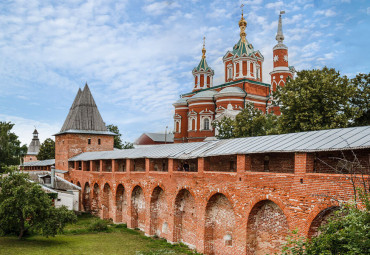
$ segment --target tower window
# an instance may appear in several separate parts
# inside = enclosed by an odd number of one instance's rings
[[[227,74],[228,79],[232,79],[232,68],[230,67],[226,70],[228,71]]]
[[[101,145],[101,139],[98,139],[98,145]]]
[[[88,138],[88,144],[91,144],[91,138]]]
[[[204,120],[204,125],[203,129],[205,130],[209,130],[209,120],[210,119],[206,118]]]

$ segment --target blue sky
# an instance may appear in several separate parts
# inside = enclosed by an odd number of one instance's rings
[[[0,120],[15,122],[14,130],[22,142],[27,144],[31,141],[34,125],[39,131],[41,141],[60,130],[79,87],[88,83],[105,123],[118,125],[125,141],[134,141],[142,132],[164,132],[166,126],[172,129],[173,103],[181,93],[189,92],[193,86],[192,70],[200,61],[203,36],[206,36],[207,62],[215,71],[214,85],[221,84],[224,76],[222,57],[239,39],[240,4],[244,4],[245,17],[248,23],[246,32],[248,41],[264,55],[263,78],[268,84],[270,80],[268,73],[272,70],[272,48],[276,43],[275,39],[279,10],[286,10],[283,20],[284,42],[289,48],[289,64],[295,66],[296,70],[319,68],[325,66],[332,67],[351,77],[361,72],[368,73],[370,69],[370,2],[366,0],[343,0],[323,1],[317,0],[269,1],[265,0],[247,1],[206,1],[200,0],[164,1],[92,0],[88,1],[70,0],[61,1],[43,0],[1,0],[0,5]]]

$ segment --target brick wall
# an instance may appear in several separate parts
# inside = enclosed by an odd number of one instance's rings
[[[150,160],[143,159],[145,172],[135,172],[130,167],[124,172],[100,172],[72,170],[70,174],[70,181],[81,184],[83,192],[81,208],[92,211],[102,217],[109,217],[118,222],[128,223],[128,227],[142,229],[148,235],[157,235],[173,242],[182,242],[207,254],[261,254],[278,252],[288,231],[298,229],[300,234],[307,236],[315,235],[319,226],[327,219],[327,212],[339,205],[336,200],[344,201],[352,198],[352,187],[344,174],[312,173],[314,153],[288,153],[286,154],[236,155],[236,172],[216,171],[205,171],[211,167],[210,160],[206,158],[198,158],[198,172],[178,172],[176,167],[179,160],[168,159],[168,172],[149,171]],[[272,172],[257,171],[256,163],[261,168],[261,160],[253,161],[254,157],[263,158],[267,155],[270,157]],[[357,151],[364,159],[370,155],[370,149]],[[126,162],[134,161],[130,158]]]

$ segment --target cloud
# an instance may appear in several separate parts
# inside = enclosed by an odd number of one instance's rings
[[[15,133],[19,138],[22,145],[25,144],[28,146],[32,139],[32,133],[35,128],[39,131],[39,137],[41,144],[46,138],[51,138],[54,140],[53,134],[58,133],[61,127],[61,123],[51,123],[53,124],[37,121],[39,120],[35,120],[14,116],[0,114],[0,119],[3,121],[10,122],[15,124],[11,131]]]
[[[154,16],[160,15],[167,11],[168,10],[180,7],[181,6],[177,3],[173,1],[164,1],[160,2],[155,2],[148,5],[145,5],[143,8],[145,12],[151,15],[156,15]]]
[[[314,15],[324,15],[326,17],[332,17],[337,15],[337,13],[331,9],[326,9],[328,10],[318,10],[314,12]]]

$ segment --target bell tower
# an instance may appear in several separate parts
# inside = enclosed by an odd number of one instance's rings
[[[273,51],[273,70],[274,71],[270,72],[271,77],[271,81],[272,91],[276,91],[277,86],[284,86],[288,77],[293,78],[293,67],[289,67],[288,60],[288,47],[283,43],[284,39],[283,31],[282,26],[282,14],[285,14],[285,11],[280,11],[276,39],[278,43],[274,46]]]
[[[201,90],[202,89],[209,88],[213,86],[213,82],[214,70],[209,67],[206,60],[205,37],[203,39],[202,57],[200,62],[197,67],[193,69],[192,73],[194,77],[194,86],[193,91]]]

